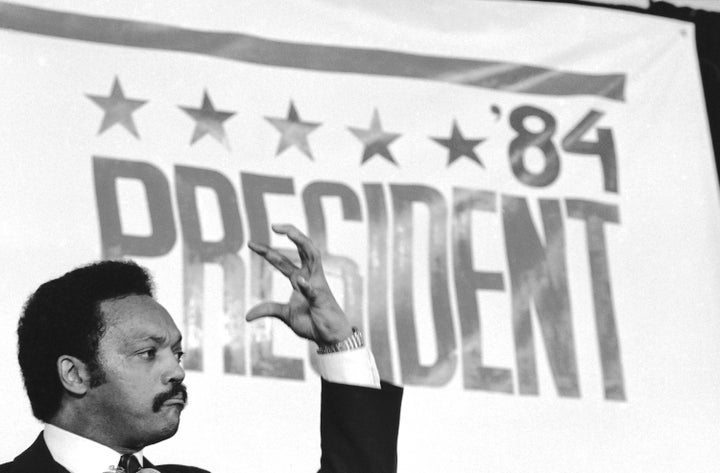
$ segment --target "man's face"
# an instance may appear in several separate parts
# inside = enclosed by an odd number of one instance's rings
[[[181,334],[167,311],[150,296],[132,295],[126,297],[102,302],[100,307],[104,317],[106,331],[99,342],[98,358],[105,377],[104,383],[89,390],[86,397],[92,418],[101,422],[97,428],[102,429],[103,444],[135,450],[170,437],[178,430],[180,414],[186,403],[185,387],[180,385],[185,375],[181,363]]]

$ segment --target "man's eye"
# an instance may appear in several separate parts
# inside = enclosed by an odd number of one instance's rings
[[[181,362],[185,353],[181,351],[177,351],[179,352],[175,352],[175,356],[179,363],[180,362]]]
[[[149,349],[139,353],[139,356],[146,359],[150,360],[155,358],[156,354],[156,349]]]

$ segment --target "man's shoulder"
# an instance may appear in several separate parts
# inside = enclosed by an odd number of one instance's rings
[[[40,433],[34,442],[26,450],[21,453],[11,462],[0,464],[0,473],[67,473],[67,470],[62,467],[53,460],[44,441],[42,433]]]
[[[160,465],[156,467],[161,473],[211,473],[207,470],[196,467],[183,465],[171,464],[169,465]],[[14,473],[18,470],[14,469],[15,463],[11,461],[6,463],[0,464],[0,473]]]
[[[183,465],[171,464],[166,465],[159,465],[154,468],[158,469],[162,473],[210,473],[209,471],[196,467]],[[0,473],[5,473],[1,469]]]

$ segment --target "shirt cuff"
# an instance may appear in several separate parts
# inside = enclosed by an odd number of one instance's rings
[[[380,389],[380,380],[374,357],[368,347],[361,347],[356,349],[317,355],[318,370],[321,377],[330,382],[344,384],[376,388]]]

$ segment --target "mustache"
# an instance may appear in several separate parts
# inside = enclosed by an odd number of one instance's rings
[[[181,395],[183,402],[187,403],[188,396],[186,385],[179,383],[172,385],[171,389],[167,392],[161,393],[156,396],[153,400],[153,405],[152,407],[154,412],[159,412],[163,404],[167,401],[179,395]]]

